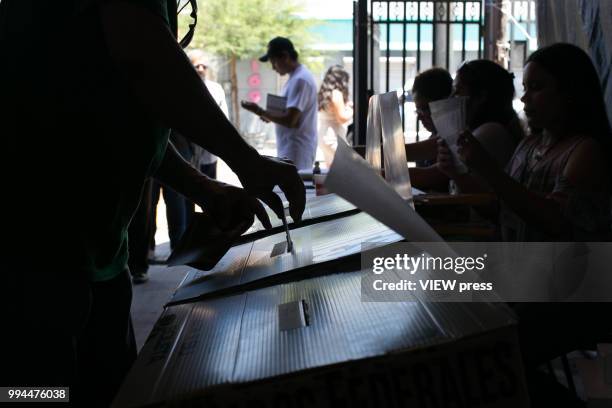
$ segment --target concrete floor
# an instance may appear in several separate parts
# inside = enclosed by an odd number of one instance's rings
[[[149,334],[162,312],[164,306],[169,300],[178,285],[182,280],[186,273],[187,267],[182,266],[174,267],[167,267],[164,265],[151,265],[149,272],[149,280],[144,284],[133,285],[132,318],[138,350],[140,351]]]
[[[151,265],[149,269],[149,280],[144,284],[133,285],[132,317],[138,349],[141,349],[155,323],[163,311],[163,307],[170,298],[186,274],[187,267],[168,267],[164,265]],[[167,257],[170,253],[165,204],[162,195],[157,208],[157,228],[155,238],[157,246],[155,252],[158,257]],[[218,161],[217,175],[219,180],[232,185],[240,185],[237,177],[223,161]]]

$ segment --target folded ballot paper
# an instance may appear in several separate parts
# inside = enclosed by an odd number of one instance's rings
[[[467,122],[467,97],[455,97],[433,102],[429,104],[432,119],[437,131],[437,134],[445,140],[449,147],[453,156],[457,170],[461,174],[467,172],[467,167],[459,158],[457,152],[457,141],[460,134],[466,128]]]

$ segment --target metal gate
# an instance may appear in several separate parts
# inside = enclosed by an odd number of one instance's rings
[[[365,128],[363,111],[359,112],[359,104],[364,105],[367,111],[367,95],[396,90],[399,94],[410,90],[413,80],[417,73],[434,66],[444,67],[452,73],[464,60],[483,58],[484,48],[483,36],[484,28],[484,0],[462,0],[456,1],[440,0],[396,1],[374,0],[359,0],[356,12],[356,39],[355,90],[357,114],[363,117],[357,117],[356,131],[358,143],[364,143]],[[401,105],[403,122],[408,141],[418,140],[419,136],[417,121],[409,102]],[[365,66],[367,75],[358,71]],[[360,64],[359,58],[366,59],[366,64]]]

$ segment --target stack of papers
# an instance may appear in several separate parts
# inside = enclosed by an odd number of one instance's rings
[[[271,113],[278,114],[282,114],[286,113],[287,98],[278,95],[268,94],[266,101],[266,110]]]

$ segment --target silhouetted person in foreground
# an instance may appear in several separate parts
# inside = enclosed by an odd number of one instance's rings
[[[304,188],[294,166],[262,157],[246,144],[215,103],[175,37],[176,3],[157,0],[46,2],[29,0],[3,0],[0,4],[0,90],[0,124],[4,141],[2,186],[11,193],[4,232],[8,238],[2,276],[4,328],[0,350],[2,386],[71,386],[71,400],[85,406],[108,405],[136,355],[130,321],[131,286],[127,269],[127,229],[138,202],[145,178],[151,176],[207,209],[221,228],[229,229],[253,220],[254,213],[269,227],[269,221],[256,197],[273,203],[272,188],[279,184],[289,199],[293,219],[300,220],[305,204]],[[168,143],[168,128],[176,129],[185,137],[224,159],[239,177],[245,190],[211,180],[186,163]],[[36,45],[37,61],[31,59],[31,45]],[[279,216],[283,208],[273,207]]]

